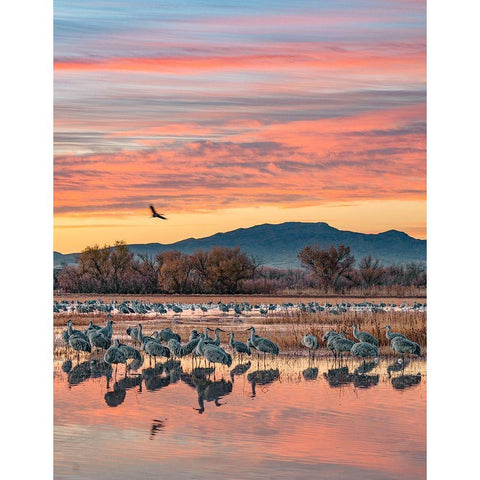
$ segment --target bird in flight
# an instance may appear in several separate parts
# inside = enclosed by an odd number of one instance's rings
[[[152,217],[167,220],[167,218],[162,214],[157,213],[153,205],[150,205],[150,208],[152,212]]]

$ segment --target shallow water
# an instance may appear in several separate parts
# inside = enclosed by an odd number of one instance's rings
[[[424,361],[414,360],[402,371],[389,368],[395,360],[382,360],[367,373],[353,373],[364,365],[358,360],[334,364],[333,360],[281,356],[277,359],[252,360],[241,368],[239,359],[235,360],[231,368],[217,366],[214,373],[204,369],[204,364],[195,370],[190,358],[150,367],[148,360],[136,371],[130,371],[126,378],[124,366],[112,371],[95,355],[72,359],[72,366],[58,355],[54,362],[54,462],[55,478],[88,479],[156,479],[160,478],[183,479],[305,479],[424,479],[426,474],[426,370]]]

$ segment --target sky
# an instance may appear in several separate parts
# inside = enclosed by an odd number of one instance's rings
[[[341,229],[375,233],[395,228],[418,238],[426,238],[426,37],[425,2],[416,0],[288,1],[97,1],[54,1],[54,249],[64,253],[75,252],[94,244],[170,242],[258,224],[291,221],[326,222]],[[168,217],[168,222],[148,217],[150,203]]]

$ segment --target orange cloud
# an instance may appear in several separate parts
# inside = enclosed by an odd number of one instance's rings
[[[305,68],[311,70],[342,70],[362,72],[366,74],[373,74],[380,71],[385,75],[396,71],[404,76],[416,74],[418,78],[424,80],[425,70],[425,55],[423,51],[412,53],[394,54],[382,53],[342,52],[300,53],[293,53],[289,54],[261,54],[218,56],[140,57],[130,57],[95,59],[84,58],[77,60],[67,59],[56,59],[54,63],[55,72],[66,72],[70,71],[81,72],[106,71],[151,73],[162,74],[189,74],[203,72],[225,70],[247,70],[262,71]]]

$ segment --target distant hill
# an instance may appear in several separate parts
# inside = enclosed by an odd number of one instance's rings
[[[288,222],[276,225],[264,224],[248,228],[243,228],[198,239],[191,238],[170,244],[153,243],[145,244],[128,244],[129,249],[137,255],[142,254],[154,255],[158,253],[173,250],[178,250],[183,253],[190,254],[200,249],[207,250],[214,246],[233,247],[238,247],[259,259],[263,265],[281,268],[293,268],[301,266],[296,256],[306,245],[318,245],[322,247],[344,245],[350,246],[357,261],[367,255],[380,259],[384,265],[403,264],[410,262],[426,262],[426,240],[415,239],[403,232],[392,230],[377,234],[368,234],[339,230],[323,222],[316,223]],[[57,268],[63,264],[75,264],[78,253],[66,254],[54,252],[54,264]]]

